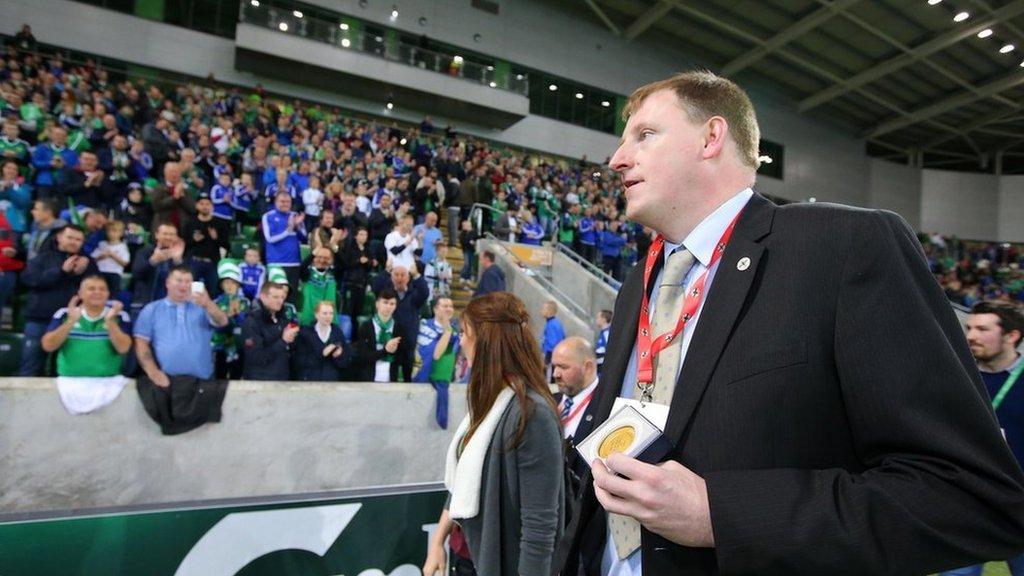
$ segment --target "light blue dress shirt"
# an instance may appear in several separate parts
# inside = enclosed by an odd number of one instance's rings
[[[684,284],[688,291],[694,282],[707,270],[717,244],[728,226],[752,197],[753,191],[748,187],[729,199],[697,225],[681,244],[665,243],[663,254],[665,260],[677,247],[684,246],[695,256],[695,263],[684,278]],[[606,544],[602,560],[601,572],[603,576],[641,576],[642,556],[640,548],[623,560],[619,559],[609,530],[606,536]],[[634,344],[619,395],[624,398],[633,398],[636,391],[637,369],[637,352]],[[703,298],[695,316],[684,326],[679,362],[681,368],[707,298]],[[661,276],[660,270],[653,282],[653,286],[649,301],[649,316],[653,320]],[[709,270],[704,293],[708,294],[718,267],[717,263]]]
[[[149,341],[160,369],[169,376],[187,375],[203,379],[212,378],[214,369],[211,338],[214,327],[213,322],[204,308],[190,301],[175,303],[167,298],[148,303],[140,313],[133,330],[133,335]]]

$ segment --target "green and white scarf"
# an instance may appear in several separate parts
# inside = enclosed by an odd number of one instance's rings
[[[390,318],[386,323],[382,321],[377,314],[374,314],[372,320],[377,335],[376,340],[376,350],[382,350],[388,341],[392,339],[394,323],[394,317]],[[393,360],[393,353],[386,353],[381,359],[381,361],[390,362]]]

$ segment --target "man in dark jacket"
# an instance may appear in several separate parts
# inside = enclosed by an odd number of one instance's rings
[[[79,155],[79,165],[72,167],[65,167],[61,185],[59,198],[62,204],[66,204],[69,197],[78,206],[86,206],[94,208],[102,206],[109,207],[111,199],[106,182],[104,172],[98,168],[98,159],[96,153],[86,150]]]
[[[30,290],[26,307],[26,323],[24,329],[24,345],[19,372],[19,376],[40,376],[45,362],[45,354],[39,344],[54,314],[61,308],[77,293],[80,281],[84,277],[99,272],[92,258],[80,252],[85,239],[85,232],[79,227],[70,224],[57,232],[54,239],[56,243],[52,249],[42,251],[34,258],[29,261],[21,276],[21,281]]]
[[[480,267],[483,269],[479,283],[473,295],[474,298],[493,292],[502,291],[506,291],[506,283],[504,274],[500,267],[495,265],[495,253],[489,250],[486,250],[481,253],[480,260]]]
[[[299,330],[298,324],[289,325],[282,312],[286,294],[284,286],[268,282],[261,287],[259,297],[261,306],[247,316],[242,329],[242,336],[244,348],[244,359],[243,378],[247,380],[267,380],[284,381],[289,380],[290,359]]]
[[[402,338],[394,362],[401,370],[401,381],[410,382],[412,378],[412,370],[421,309],[429,297],[429,287],[414,267],[411,271],[399,266],[392,268],[390,276],[382,274],[374,278],[371,285],[374,294],[379,296],[385,289],[393,289],[397,294],[397,306],[394,314],[396,326],[395,335]]]

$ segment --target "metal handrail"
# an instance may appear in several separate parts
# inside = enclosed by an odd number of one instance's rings
[[[553,247],[567,257],[581,265],[583,268],[612,288],[618,290],[621,286],[621,282],[616,279],[602,270],[593,263],[583,257],[564,244],[555,242]]]
[[[551,281],[539,274],[534,273],[530,276],[539,282],[541,286],[554,295],[557,296],[558,300],[573,312],[577,316],[585,321],[589,318],[589,314],[566,294],[556,287]],[[527,263],[522,260],[505,245],[507,242],[498,238],[488,231],[483,238],[490,240],[501,247],[502,251],[513,260],[520,267],[532,271]]]
[[[475,223],[475,229],[478,234],[483,233],[483,210],[488,210],[500,216],[505,216],[504,212],[484,203],[475,203],[471,206],[470,217],[471,223]]]

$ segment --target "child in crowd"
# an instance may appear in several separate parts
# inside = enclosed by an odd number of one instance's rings
[[[425,264],[424,275],[430,289],[430,300],[433,302],[442,297],[449,297],[451,292],[452,269],[451,265],[447,260],[447,255],[448,247],[442,240],[436,244],[435,258]]]
[[[220,261],[217,266],[221,292],[214,302],[227,315],[229,320],[226,326],[216,329],[211,338],[212,347],[215,352],[215,370],[217,379],[237,379],[241,377],[243,367],[240,352],[241,331],[245,316],[250,307],[250,301],[242,293],[242,277],[241,268],[237,260],[226,258]]]
[[[243,225],[249,225],[254,224],[256,220],[250,216],[250,210],[257,195],[253,182],[253,178],[251,173],[243,173],[231,196],[230,203],[231,207],[234,211],[234,217],[239,227]]]
[[[213,216],[222,220],[229,222],[233,222],[235,217],[232,201],[233,192],[232,179],[230,171],[222,171],[217,177],[217,183],[212,186],[210,192],[210,196],[214,207]]]
[[[317,226],[323,206],[324,200],[324,194],[320,188],[320,179],[316,176],[310,176],[308,187],[301,192],[304,209],[306,216],[305,222],[307,233],[311,231]]]
[[[376,311],[371,322],[364,322],[359,326],[357,339],[358,381],[389,382],[397,381],[397,366],[393,366],[394,355],[397,351],[402,337],[394,336],[396,327],[393,316],[397,303],[397,293],[389,288],[381,291],[376,299],[375,306]]]
[[[267,271],[265,266],[261,263],[259,250],[255,247],[250,247],[245,249],[243,262],[240,266],[241,282],[244,296],[251,301],[255,300],[266,277]]]
[[[110,295],[117,295],[121,288],[121,283],[125,268],[130,264],[130,251],[124,239],[125,229],[125,224],[117,220],[111,220],[105,224],[104,230],[106,236],[105,240],[101,240],[91,255],[96,261],[97,267],[107,282]]]

